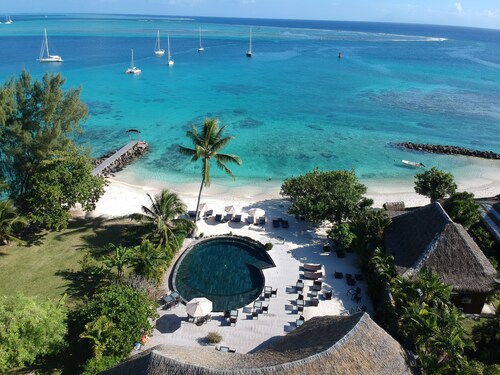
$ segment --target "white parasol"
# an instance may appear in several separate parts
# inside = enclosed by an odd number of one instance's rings
[[[230,206],[226,206],[225,208],[225,212],[229,214],[235,214],[236,210],[234,206],[232,205]]]
[[[208,300],[209,299],[202,297],[194,298],[186,304],[186,311],[189,316],[196,318],[203,317],[212,312],[213,306],[212,301]]]
[[[256,218],[257,218],[261,217],[265,215],[265,211],[263,209],[257,208],[252,208],[248,210],[248,214],[253,217]]]

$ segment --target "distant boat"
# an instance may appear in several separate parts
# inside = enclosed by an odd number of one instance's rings
[[[402,163],[409,166],[420,168],[424,167],[426,166],[422,163],[405,160],[402,160]]]
[[[250,35],[249,48],[246,53],[247,58],[248,57],[252,57],[252,28],[250,28]]]
[[[342,52],[339,52],[338,55],[338,59],[342,59]]]
[[[43,63],[48,62],[63,62],[63,60],[60,56],[56,55],[50,55],[49,50],[47,34],[46,29],[44,29],[44,36],[41,47],[40,54],[38,61]]]
[[[204,48],[202,45],[201,34],[201,26],[199,29],[199,45],[198,52],[204,52],[205,49]]]
[[[157,35],[157,39],[156,41],[154,53],[158,56],[163,56],[165,52],[165,50],[163,49],[161,49],[160,42],[160,35],[158,30]]]
[[[5,24],[12,24],[13,22],[10,17],[11,16],[7,16]]]
[[[167,47],[168,55],[167,53],[168,62],[168,66],[172,66],[174,65],[174,61],[171,58],[170,43],[169,34],[167,34],[167,38],[168,43]]]
[[[129,67],[126,71],[126,74],[139,74],[141,73],[141,69],[137,68],[134,64],[134,51],[132,48],[131,53],[131,62],[130,69]]]

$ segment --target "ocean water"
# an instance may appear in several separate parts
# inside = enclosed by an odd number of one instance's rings
[[[23,68],[39,79],[45,72],[64,74],[67,87],[82,87],[82,99],[89,105],[89,116],[83,125],[85,133],[77,139],[96,157],[128,142],[127,129],[136,128],[150,145],[149,155],[128,168],[127,173],[139,180],[187,183],[199,180],[200,165],[178,154],[179,144],[189,145],[185,134],[192,124],[202,124],[204,117],[217,117],[234,139],[226,151],[240,155],[244,165],[231,167],[241,185],[269,179],[276,181],[313,170],[355,169],[360,179],[383,180],[400,180],[412,178],[416,171],[401,165],[402,158],[440,167],[460,176],[477,169],[471,158],[416,153],[393,148],[392,143],[407,141],[455,145],[500,153],[500,31],[440,26],[344,22],[104,15],[11,15],[14,24],[0,24],[0,79],[5,80],[18,75]],[[50,51],[65,58],[63,64],[41,64],[37,62],[44,28],[48,31]],[[175,67],[167,67],[166,56],[158,57],[153,54],[157,29],[161,32],[163,48],[167,43],[166,36],[169,32]],[[143,72],[137,76],[126,75],[132,47],[135,53],[135,63]],[[253,58],[245,57],[249,39],[249,26],[253,27]],[[203,33],[204,54],[197,53],[199,26]],[[496,168],[500,165],[492,161],[481,165]],[[214,169],[214,175],[224,179],[223,173]],[[344,55],[340,61],[337,57],[339,51]]]

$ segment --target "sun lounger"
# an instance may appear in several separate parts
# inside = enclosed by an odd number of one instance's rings
[[[241,222],[242,215],[240,214],[236,214],[238,215],[235,215],[233,219],[232,220],[232,221],[237,223]]]
[[[289,228],[289,225],[288,220],[282,220],[281,223],[282,228],[287,229],[285,228]]]
[[[316,298],[310,300],[311,307],[312,306],[318,306],[319,304],[319,299],[314,299]]]
[[[232,324],[236,325],[237,319],[238,318],[235,318],[231,317],[230,320],[230,325],[234,325]]]
[[[221,222],[222,220],[222,215],[220,214],[216,214],[215,219],[216,222]]]
[[[258,312],[256,311],[252,311],[252,312],[251,314],[253,320],[254,318],[258,319]]]
[[[263,216],[258,219],[258,223],[261,225],[265,225],[266,223],[266,218],[267,217]]]
[[[246,221],[247,224],[253,224],[254,222],[254,217],[252,216],[248,216],[245,221]]]
[[[273,228],[279,228],[280,224],[280,221],[277,219],[273,219]]]
[[[192,210],[188,211],[188,214],[190,218],[194,218],[196,216],[196,212],[195,210]]]
[[[343,278],[343,274],[344,273],[340,272],[335,271],[334,274],[335,279],[341,279]]]
[[[304,271],[304,278],[308,279],[312,279],[315,280],[323,277],[323,273],[321,271],[317,272]]]
[[[268,313],[269,305],[263,305],[261,310],[263,314],[265,312],[267,315]]]
[[[224,218],[224,221],[227,222],[231,221],[233,217],[233,214],[228,213]]]
[[[213,210],[209,210],[205,212],[204,217],[207,218],[213,215]]]
[[[356,280],[353,278],[346,278],[347,285],[351,286],[355,286],[356,284]]]
[[[323,247],[323,251],[326,252],[331,252],[332,249],[331,248],[329,245],[324,245]]]
[[[277,297],[278,288],[274,289],[272,289],[271,292],[271,296],[273,297]]]
[[[219,351],[224,352],[229,352],[229,347],[225,346],[220,346],[218,349]]]
[[[316,291],[320,291],[322,288],[322,282],[320,281],[315,280],[313,283],[313,290]]]
[[[324,296],[326,300],[331,300],[332,296],[332,292],[333,291],[329,290],[324,292]]]
[[[303,269],[307,271],[316,271],[321,270],[322,266],[321,264],[314,264],[304,263],[303,265]]]

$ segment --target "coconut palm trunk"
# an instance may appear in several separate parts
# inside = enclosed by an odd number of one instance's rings
[[[217,119],[205,119],[201,132],[195,125],[186,134],[193,144],[194,148],[189,148],[181,146],[179,150],[181,154],[191,156],[191,161],[195,162],[202,158],[203,163],[202,172],[202,181],[200,187],[196,208],[195,221],[199,220],[199,209],[202,191],[204,186],[210,186],[210,165],[211,160],[215,160],[216,165],[225,172],[234,178],[232,171],[225,164],[230,163],[241,164],[241,160],[237,155],[218,153],[235,137],[229,136],[224,136],[225,127],[219,128],[219,124]]]

